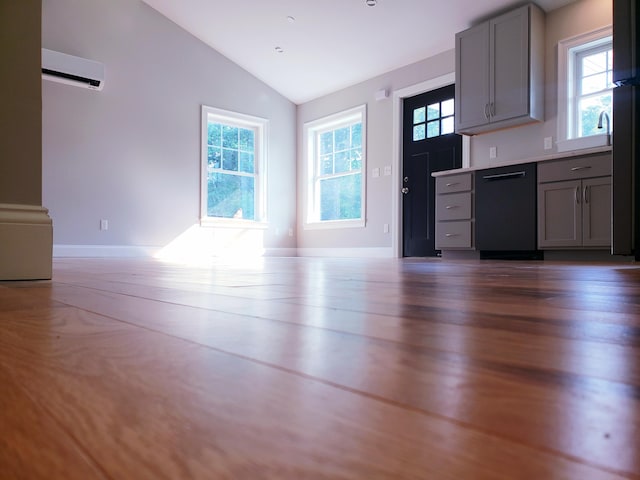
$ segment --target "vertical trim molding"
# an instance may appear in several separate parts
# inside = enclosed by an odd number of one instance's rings
[[[0,204],[0,280],[29,280],[52,279],[52,258],[53,230],[52,221],[48,214],[48,209],[40,206],[13,204]]]

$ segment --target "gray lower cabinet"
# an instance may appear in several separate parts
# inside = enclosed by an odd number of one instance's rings
[[[475,134],[531,122],[543,120],[544,22],[544,12],[534,4],[529,4],[506,13],[462,32],[456,34],[456,70],[455,117],[457,133]]]
[[[440,250],[455,249],[473,249],[474,208],[473,199],[473,173],[463,173],[436,177],[436,218],[435,247]]]
[[[609,154],[540,163],[538,167],[538,245],[539,249],[568,248],[608,248],[611,244],[611,158]]]

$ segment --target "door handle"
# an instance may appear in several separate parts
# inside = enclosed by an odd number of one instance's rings
[[[401,190],[402,193],[405,194],[405,195],[409,193],[409,188],[407,187],[403,187]]]

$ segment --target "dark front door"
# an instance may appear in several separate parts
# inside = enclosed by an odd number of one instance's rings
[[[403,256],[419,257],[439,255],[439,251],[435,250],[435,179],[430,175],[434,172],[462,167],[462,137],[454,133],[454,84],[436,90],[405,99],[403,105],[403,171],[402,175],[403,209]]]

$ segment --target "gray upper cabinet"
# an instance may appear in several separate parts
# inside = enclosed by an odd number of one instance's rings
[[[536,121],[543,121],[544,25],[544,13],[537,6],[529,4],[456,34],[456,133],[476,134]]]

